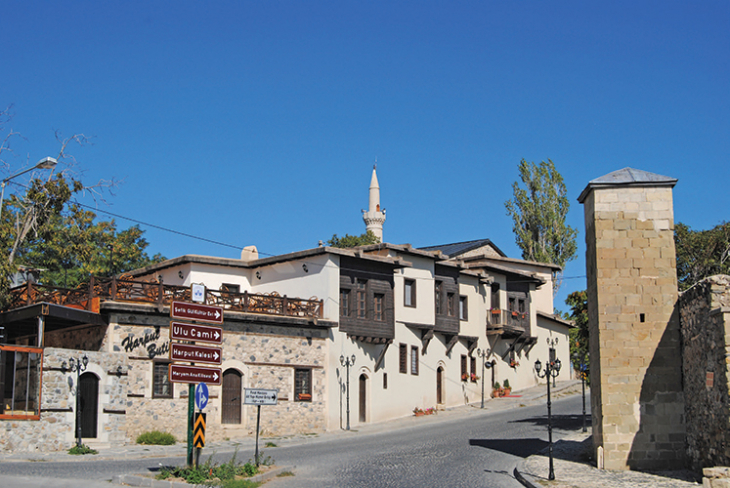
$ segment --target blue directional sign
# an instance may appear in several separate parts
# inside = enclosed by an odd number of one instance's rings
[[[198,383],[195,389],[195,403],[196,407],[200,410],[204,409],[208,402],[209,396],[208,386],[204,383]]]

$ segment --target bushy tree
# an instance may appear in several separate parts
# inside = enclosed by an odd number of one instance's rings
[[[570,350],[571,358],[580,360],[585,357],[585,363],[589,370],[590,366],[589,349],[589,324],[587,302],[587,291],[574,291],[566,298],[565,302],[570,308],[570,313],[566,314],[568,319],[572,320],[576,327],[569,330],[570,344]],[[576,362],[575,366],[578,367],[580,363]]]
[[[568,261],[576,258],[577,246],[576,242],[577,230],[565,223],[570,206],[567,196],[567,191],[562,177],[551,160],[537,164],[522,159],[519,165],[520,179],[524,188],[517,182],[513,183],[513,199],[505,202],[507,212],[512,218],[516,243],[522,251],[522,259],[559,265],[562,269]],[[553,273],[554,283],[552,292],[556,295],[561,283],[562,272]]]
[[[331,247],[344,248],[350,248],[380,243],[380,239],[371,231],[367,231],[367,232],[358,236],[353,236],[346,234],[340,238],[335,234],[327,241],[327,245]]]
[[[730,223],[724,222],[711,229],[702,231],[695,231],[685,224],[679,223],[675,224],[674,235],[675,242],[678,286],[680,291],[686,290],[699,281],[715,274],[730,274]]]

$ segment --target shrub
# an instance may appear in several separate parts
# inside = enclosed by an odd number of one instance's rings
[[[72,455],[81,455],[90,454],[94,455],[99,453],[95,450],[83,444],[79,446],[77,445],[68,450],[68,453]]]
[[[166,432],[156,431],[152,431],[148,432],[145,432],[139,435],[136,440],[136,444],[155,445],[174,445],[176,441],[175,437],[171,434]]]
[[[503,385],[505,389],[511,388],[508,380],[506,378]]]

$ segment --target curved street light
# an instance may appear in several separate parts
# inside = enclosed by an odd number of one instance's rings
[[[4,199],[4,191],[7,183],[11,180],[17,177],[36,169],[53,169],[57,164],[57,159],[50,157],[46,157],[41,160],[34,166],[14,174],[8,177],[3,179],[0,183],[1,190],[0,193],[0,219],[2,216],[2,207]]]

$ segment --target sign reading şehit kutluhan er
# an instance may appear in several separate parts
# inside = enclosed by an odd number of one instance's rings
[[[170,359],[174,361],[183,361],[198,362],[221,365],[221,348],[217,347],[172,343],[170,346]]]
[[[170,339],[177,340],[206,342],[220,344],[222,343],[222,328],[213,326],[175,322],[170,322]]]
[[[170,310],[170,314],[171,318],[178,319],[209,322],[219,324],[223,324],[223,311],[222,307],[192,303],[173,301]]]
[[[212,368],[192,366],[181,365],[173,363],[169,365],[168,377],[170,382],[183,383],[203,383],[215,385],[221,385],[221,368]]]

